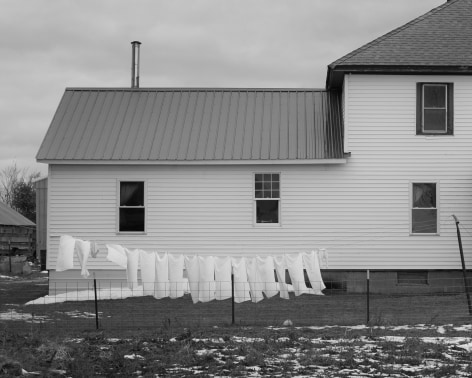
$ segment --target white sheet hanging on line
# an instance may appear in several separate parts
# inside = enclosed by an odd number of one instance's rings
[[[161,253],[156,253],[155,268],[155,284],[154,297],[157,299],[168,297],[170,295],[169,272],[168,257],[168,253],[159,254]]]
[[[240,303],[251,300],[250,292],[250,288],[247,277],[246,260],[244,257],[233,257],[231,260],[233,272],[234,280],[234,299],[235,303]]]
[[[263,289],[263,293],[269,298],[274,296],[279,293],[279,289],[275,279],[275,270],[273,258],[272,256],[265,256],[259,257],[259,255],[256,259],[259,275],[262,285]]]
[[[184,296],[184,288],[186,287],[186,283],[183,277],[184,263],[184,255],[178,255],[168,254],[168,265],[169,271],[168,275],[169,281],[169,294],[170,298],[178,298]]]
[[[184,259],[185,268],[186,270],[189,283],[189,287],[193,303],[196,304],[199,300],[199,265],[198,256],[185,256]]]
[[[198,256],[199,270],[199,278],[198,276],[199,284],[199,295],[198,297],[200,302],[208,302],[215,299],[215,291],[216,287],[215,280],[215,271],[214,256]]]
[[[125,252],[127,257],[127,275],[128,287],[131,291],[137,289],[138,285],[138,276],[137,276],[139,260],[139,250],[135,249],[136,250],[129,250],[125,248]]]
[[[258,262],[256,257],[249,257],[251,258],[246,258],[246,262],[247,276],[250,288],[251,301],[256,303],[264,299],[264,297],[262,293],[264,286],[260,276],[258,266]]]
[[[75,249],[75,239],[71,236],[67,235],[63,235],[60,239],[59,244],[58,255],[56,263],[56,272],[64,271],[69,269],[73,269],[73,260]]]
[[[303,263],[307,273],[310,282],[312,287],[313,294],[319,295],[323,295],[322,290],[324,290],[325,286],[321,275],[319,261],[317,252],[313,251],[303,253]]]
[[[284,255],[277,255],[279,256],[274,256],[273,260],[277,276],[278,286],[280,293],[280,297],[284,299],[289,299],[288,285],[286,284],[285,280],[286,280],[285,276],[286,266],[285,259]]]
[[[87,269],[87,265],[88,259],[90,255],[91,249],[91,242],[78,239],[68,235],[62,235],[59,242],[58,255],[56,263],[56,271],[60,272],[66,270],[73,269],[74,265],[74,255],[77,255],[81,269],[81,275],[85,278],[89,278],[89,273]]]
[[[223,300],[231,298],[231,274],[232,270],[230,257],[215,257],[214,261],[215,265],[215,296],[216,300]]]
[[[154,290],[156,275],[156,252],[148,252],[143,250],[139,250],[139,262],[141,274],[141,280],[143,288],[143,295],[154,295]]]
[[[294,290],[295,295],[298,296],[305,293],[309,292],[308,288],[306,287],[303,268],[303,259],[301,253],[297,253],[295,254],[286,254],[285,259]]]

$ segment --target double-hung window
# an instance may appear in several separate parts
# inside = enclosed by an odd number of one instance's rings
[[[145,232],[145,183],[142,181],[121,181],[119,184],[119,228],[119,232]]]
[[[417,83],[417,135],[453,135],[453,83]]]
[[[256,173],[254,183],[255,221],[256,219],[256,224],[280,224],[280,173]]]
[[[436,183],[412,183],[412,198],[411,221],[411,230],[412,234],[438,234],[438,219],[437,196],[437,187]]]

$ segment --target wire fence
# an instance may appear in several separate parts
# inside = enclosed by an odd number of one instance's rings
[[[354,282],[325,282],[327,288],[323,290],[323,295],[303,294],[297,296],[294,291],[290,291],[288,300],[276,295],[268,299],[264,293],[263,299],[255,303],[250,300],[236,303],[234,299],[242,294],[237,292],[219,294],[226,299],[195,303],[188,292],[189,284],[185,288],[185,293],[182,297],[157,299],[152,295],[146,295],[142,285],[131,291],[125,283],[101,280],[88,280],[85,288],[83,280],[75,282],[56,282],[57,290],[45,284],[39,287],[30,282],[15,286],[1,302],[0,322],[10,329],[25,329],[51,331],[81,331],[98,329],[116,331],[141,329],[146,330],[185,327],[215,327],[232,325],[247,326],[334,326],[367,324],[379,326],[413,324],[449,324],[469,323],[472,319],[470,314],[463,279],[441,280],[442,292],[438,292],[436,284],[430,281],[428,285],[412,282],[400,294],[374,294],[376,287],[385,284],[380,278]],[[364,288],[355,293],[347,291],[346,287]],[[220,287],[232,287],[230,282],[220,282]],[[297,288],[295,282],[289,288]],[[265,283],[260,283],[263,288]]]

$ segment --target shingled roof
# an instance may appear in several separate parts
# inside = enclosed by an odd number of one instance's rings
[[[341,86],[344,73],[355,72],[390,73],[395,72],[472,74],[472,0],[450,0],[440,6],[396,29],[353,51],[332,63],[328,67],[327,88],[335,88]]]
[[[66,90],[37,155],[37,160],[50,163],[84,162],[159,163],[238,162],[245,161],[250,162],[277,161],[282,162],[311,161],[317,159],[344,159],[340,93],[322,90],[284,89],[163,89],[159,88],[119,89],[90,89],[72,88]]]

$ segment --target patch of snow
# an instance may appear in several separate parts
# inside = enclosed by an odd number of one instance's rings
[[[132,353],[134,354],[128,355],[124,355],[124,358],[127,359],[132,359],[130,360],[137,359],[144,359],[144,357],[140,355],[136,354]]]
[[[49,321],[50,319],[46,316],[40,316],[27,313],[16,312],[16,310],[11,310],[1,313],[0,314],[0,320],[9,320],[13,321],[17,320],[28,321],[34,321],[38,320],[45,321]]]

